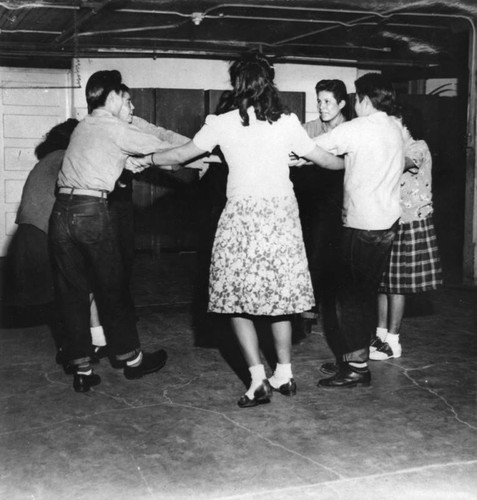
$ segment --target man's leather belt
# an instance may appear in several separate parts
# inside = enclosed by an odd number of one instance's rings
[[[108,192],[104,190],[97,190],[83,189],[67,187],[60,187],[58,191],[61,194],[67,194],[87,196],[92,196],[102,198],[107,198]]]

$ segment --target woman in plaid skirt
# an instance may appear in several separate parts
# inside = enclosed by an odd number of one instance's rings
[[[416,140],[411,137],[409,131],[405,128],[405,149],[406,165],[401,180],[401,203],[402,213],[398,232],[392,248],[388,267],[383,276],[378,295],[378,325],[375,338],[370,345],[370,360],[383,360],[400,357],[402,352],[399,331],[404,312],[407,295],[433,290],[442,285],[442,272],[433,219],[432,188],[432,158],[428,146],[424,140]]]

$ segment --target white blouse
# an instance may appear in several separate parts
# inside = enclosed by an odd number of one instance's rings
[[[271,123],[257,120],[252,106],[248,111],[250,119],[249,126],[243,126],[239,112],[235,110],[218,116],[214,115],[207,116],[205,124],[193,139],[194,144],[201,149],[211,152],[217,145],[221,148],[229,167],[229,172],[227,186],[227,197],[242,196],[262,197],[287,196],[294,194],[289,172],[289,155],[291,152],[303,157],[315,148],[315,144],[308,136],[295,114],[283,115],[275,122]]]

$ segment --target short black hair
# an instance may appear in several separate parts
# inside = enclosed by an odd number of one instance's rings
[[[374,107],[378,110],[386,112],[389,115],[399,115],[399,108],[396,101],[396,95],[391,81],[386,77],[378,73],[368,73],[358,78],[355,82],[356,93],[360,102],[365,95],[369,98]]]
[[[107,98],[111,91],[113,91],[119,94],[121,91],[122,77],[120,72],[116,70],[108,70],[110,71],[102,70],[104,71],[99,71],[90,76],[86,85],[85,93],[88,106],[88,112],[90,113],[95,109],[104,106]]]
[[[323,79],[318,81],[315,87],[316,93],[317,94],[321,91],[327,91],[333,93],[334,96],[338,103],[343,100],[346,102],[348,97],[347,90],[345,85],[343,81],[338,79]]]
[[[122,83],[120,85],[120,91],[123,93],[131,93],[130,89],[126,84]]]

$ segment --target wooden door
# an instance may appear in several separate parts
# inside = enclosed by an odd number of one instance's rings
[[[193,248],[197,239],[194,221],[196,213],[195,201],[196,195],[194,186],[197,179],[197,171],[183,171],[177,174],[167,174],[151,169],[141,174],[134,182],[133,199],[135,210],[136,234],[136,250],[151,250],[155,253],[168,250],[177,250]],[[181,134],[191,138],[203,124],[204,116],[204,94],[203,90],[175,89],[131,89],[131,96],[135,109],[135,114],[158,126]]]

